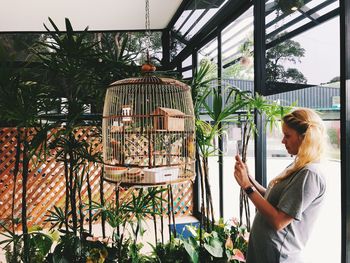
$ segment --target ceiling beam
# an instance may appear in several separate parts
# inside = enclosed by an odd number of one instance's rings
[[[288,14],[281,13],[283,14],[278,14],[273,20],[267,23],[266,24],[266,29],[269,28],[269,27],[274,25],[278,22],[282,20],[288,16],[290,15]],[[273,12],[274,11],[279,12],[281,12],[277,10],[275,6],[275,9],[272,9],[265,13],[265,16],[267,16]],[[307,3],[311,1],[312,0],[305,0],[304,3],[305,6]]]
[[[318,23],[316,23],[313,21],[310,22],[276,39],[266,44],[266,49],[273,47],[282,42],[292,38],[312,28],[331,19],[339,15],[339,8],[337,8],[316,19]]]
[[[188,44],[173,60],[170,64],[170,68],[178,64],[192,54],[193,49],[196,48],[201,47],[217,36],[217,31],[221,30],[232,22],[252,6],[252,1],[247,1],[241,0],[239,1],[230,1],[223,6],[220,11],[217,12],[199,32],[190,40]]]
[[[294,19],[286,23],[275,30],[269,33],[266,37],[268,39],[270,39],[279,33],[291,26],[299,22],[304,19],[305,19],[305,14],[308,18],[310,15],[310,17],[318,11],[331,4],[337,0],[329,0],[324,2],[323,2],[320,4],[311,9],[306,12],[303,11],[303,15],[300,15]],[[313,18],[310,20],[316,21],[314,22],[318,23],[317,20],[319,17],[317,19]]]
[[[189,5],[190,3],[194,1],[195,0],[183,0],[179,7],[172,18],[171,19],[168,24],[165,30],[171,30],[175,24],[176,22]]]
[[[222,0],[218,0],[214,1],[206,7],[204,11],[202,13],[192,24],[183,35],[184,38],[186,38],[186,37],[191,31],[199,22],[210,10],[210,9],[215,7],[219,1],[221,1]]]

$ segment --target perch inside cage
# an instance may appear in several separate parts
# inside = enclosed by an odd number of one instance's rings
[[[182,82],[168,78],[160,78],[152,76],[126,79],[111,84],[107,91],[106,96],[103,115],[103,139],[105,171],[104,176],[107,181],[132,184],[154,184],[193,179],[195,174],[195,132],[193,107],[190,88]]]

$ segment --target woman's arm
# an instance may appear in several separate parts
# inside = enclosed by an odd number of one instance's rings
[[[264,187],[255,180],[251,175],[248,170],[247,166],[246,166],[248,174],[248,177],[251,183],[257,190],[262,196],[265,196],[266,190],[266,188]]]
[[[287,214],[271,205],[260,193],[261,192],[257,189],[258,191],[253,192],[248,195],[250,199],[255,206],[258,210],[267,220],[276,231],[280,230],[284,228],[289,225],[293,218]],[[235,170],[234,175],[239,185],[244,189],[250,188],[253,184],[248,176],[247,169],[238,154],[236,158]]]

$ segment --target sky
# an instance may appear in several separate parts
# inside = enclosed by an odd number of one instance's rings
[[[305,50],[305,57],[301,59],[301,63],[293,66],[299,69],[304,74],[307,79],[309,84],[319,84],[328,82],[333,78],[340,75],[340,44],[339,21],[339,16],[299,35],[292,40],[298,41]]]

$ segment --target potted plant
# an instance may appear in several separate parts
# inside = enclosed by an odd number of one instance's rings
[[[246,256],[249,233],[244,225],[239,224],[238,220],[233,219],[228,222],[224,223],[221,218],[216,224],[215,222],[213,230],[209,233],[205,231],[202,235],[199,228],[192,226],[187,227],[192,235],[187,239],[183,239],[184,246],[191,259],[191,261],[195,263],[200,262],[245,262],[245,256]]]

